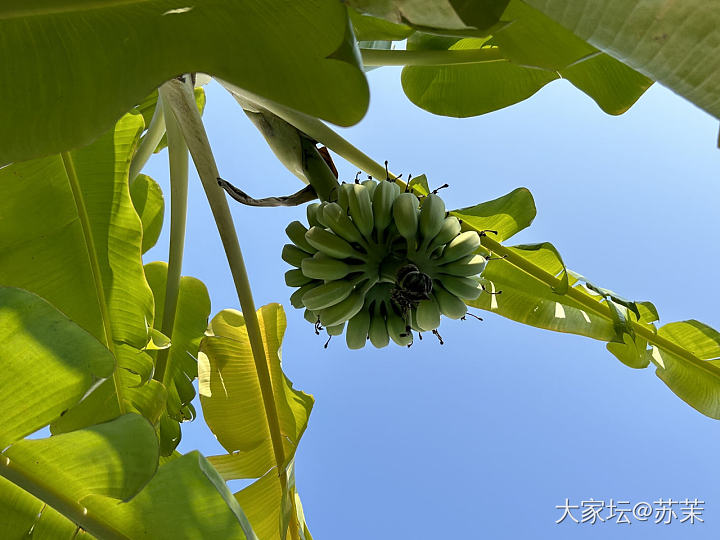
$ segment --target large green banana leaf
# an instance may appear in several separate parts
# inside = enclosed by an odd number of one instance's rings
[[[663,1],[645,0],[526,0],[527,3],[562,25],[595,47],[620,60],[629,66],[666,86],[714,116],[720,118],[720,9],[717,2],[704,0]]]
[[[494,30],[491,38],[441,39],[425,34],[414,34],[408,42],[408,48],[416,50],[432,49],[461,50],[491,48],[507,60],[482,63],[438,66],[407,66],[402,74],[403,89],[413,103],[433,113],[451,116],[465,117],[487,113],[516,103],[529,97],[551,81],[564,78],[591,97],[608,114],[620,114],[626,111],[652,83],[650,79],[591,46],[554,21],[519,0],[512,0],[503,14],[504,25]]]
[[[219,538],[235,540],[258,540],[237,501],[207,460],[195,451],[163,464],[149,482],[140,492],[127,502],[96,493],[83,497],[79,522],[87,529],[96,531],[97,538],[105,539],[116,538],[138,540],[155,540],[163,538],[182,540],[194,540],[200,538]],[[39,499],[0,476],[0,538],[14,539],[28,536],[55,540],[93,538],[73,521]],[[105,462],[98,457],[82,463],[86,475],[95,475],[101,478],[111,478]],[[124,431],[125,444],[115,441],[120,449],[139,442],[130,431]],[[68,496],[63,485],[52,483],[48,487],[58,489],[61,496]],[[119,474],[116,482],[126,482],[126,475]],[[81,430],[78,434],[83,435],[86,430]],[[71,434],[49,438],[65,437]]]
[[[476,0],[465,2],[444,1],[437,4],[437,9],[426,9],[426,0],[350,0],[349,4],[362,13],[373,15],[394,23],[413,23],[416,10],[425,8],[421,20],[423,31],[461,37],[493,34],[492,45],[499,47],[504,56],[516,64],[518,69],[490,64],[484,66],[407,67],[403,82],[410,99],[432,112],[462,116],[490,111],[527,97],[549,81],[550,73],[540,80],[521,66],[554,70],[597,101],[601,108],[612,114],[620,113],[633,103],[651,81],[658,81],[714,116],[720,118],[720,10],[715,2],[692,0],[680,2],[649,0],[515,0],[508,2]],[[495,16],[499,7],[504,8],[499,23],[486,32],[470,32],[468,28],[477,27],[469,20],[468,13],[483,13],[485,17]],[[391,28],[382,33],[382,26],[364,20],[360,27],[373,29],[377,39],[396,39],[397,29]],[[497,92],[482,87],[482,79],[491,84],[497,84]],[[447,87],[441,91],[436,85],[442,82]],[[442,109],[442,98],[451,101]],[[577,55],[584,47],[589,55]],[[462,84],[468,85],[468,91],[463,92]],[[485,108],[479,103],[481,99],[487,102]],[[472,103],[469,94],[476,95]],[[431,95],[422,96],[424,90]]]
[[[266,409],[243,316],[235,310],[223,310],[214,317],[200,346],[199,363],[199,389],[204,417],[220,443],[228,450],[229,454],[209,457],[210,461],[225,480],[240,478],[261,478],[250,486],[236,495],[243,505],[249,505],[248,517],[261,538],[282,539],[291,519],[301,532],[306,526],[296,503],[293,460],[296,448],[305,430],[314,400],[311,396],[294,389],[281,369],[280,350],[286,324],[285,314],[280,304],[269,304],[259,309],[257,313],[272,384],[272,392],[278,418],[274,420]],[[284,463],[278,463],[272,440],[270,424],[277,421],[283,441]],[[285,475],[285,480],[281,482],[280,475]]]
[[[167,456],[179,443],[181,435],[179,422],[195,419],[195,410],[191,402],[195,395],[193,383],[198,374],[197,362],[198,348],[207,327],[210,310],[210,299],[206,286],[200,281],[191,277],[183,276],[180,281],[178,300],[172,332],[172,342],[168,352],[169,356],[165,378],[168,395],[167,408],[160,422],[162,454]],[[156,307],[154,325],[158,330],[163,319],[168,266],[165,262],[153,262],[145,266],[145,273],[154,295]]]
[[[71,152],[13,164],[0,170],[0,180],[4,196],[0,200],[0,285],[19,287],[35,293],[47,300],[107,346],[116,358],[118,368],[115,376],[94,389],[90,395],[53,424],[53,432],[68,431],[114,418],[122,412],[117,397],[119,391],[125,409],[137,410],[153,422],[158,420],[166,402],[165,388],[159,383],[150,380],[154,367],[153,360],[145,349],[152,345],[153,297],[144,275],[141,257],[142,235],[141,222],[132,204],[128,187],[128,167],[144,124],[140,114],[127,114],[113,128],[89,146]]]
[[[198,71],[216,75],[254,93],[341,125],[350,125],[362,119],[368,104],[368,89],[353,42],[345,7],[335,0],[300,2],[292,0],[211,0],[181,5],[171,0],[148,0],[141,2],[108,2],[56,0],[7,0],[0,5],[0,50],[4,51],[0,67],[0,100],[4,105],[0,114],[0,165],[88,144],[163,82],[182,73]]]
[[[657,329],[654,323],[660,319],[652,303],[628,301],[611,291],[595,285],[582,276],[567,269],[558,251],[549,242],[508,247],[500,245],[496,240],[504,240],[530,223],[535,214],[534,203],[526,190],[519,189],[496,200],[451,212],[463,221],[465,227],[479,231],[496,230],[499,234],[488,232],[483,248],[491,250],[492,257],[479,279],[486,291],[468,304],[526,324],[549,330],[577,334],[606,342],[606,349],[631,368],[644,368],[654,363],[658,377],[677,395],[700,412],[713,418],[720,419],[720,333],[697,321],[686,321],[668,324]]]

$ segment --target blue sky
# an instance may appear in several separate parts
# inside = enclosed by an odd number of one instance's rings
[[[394,346],[348,351],[342,339],[333,339],[328,349],[290,303],[280,256],[287,222],[304,218],[304,208],[256,209],[231,203],[257,304],[281,302],[289,320],[283,348],[283,368],[296,387],[315,396],[316,404],[296,458],[297,486],[315,539],[548,538],[716,538],[720,530],[719,425],[682,402],[655,376],[653,368],[635,371],[618,362],[598,341],[531,328],[486,312],[483,321],[444,321],[440,329],[446,345],[428,337],[407,350]],[[389,160],[394,173],[427,174],[431,185],[451,184],[442,194],[449,208],[473,205],[525,185],[533,193],[539,213],[534,223],[507,243],[550,241],[558,248],[568,267],[630,299],[654,301],[663,323],[694,318],[720,329],[716,275],[720,262],[717,121],[657,84],[626,115],[608,117],[588,98],[565,81],[554,82],[524,103],[472,120],[437,117],[415,107],[403,96],[396,67],[370,72],[371,108],[362,123],[341,133],[377,161]],[[218,85],[209,86],[205,121],[222,176],[256,197],[287,194],[302,187],[299,181],[282,167],[234,101]],[[192,176],[184,273],[204,280],[210,291],[214,311],[239,307],[221,246],[197,176]],[[703,523],[666,525],[650,523],[555,524],[566,497],[575,506],[588,499],[638,502],[672,498],[704,500]],[[182,452],[197,449],[208,455],[223,451],[200,418],[183,426]],[[152,159],[145,170],[169,192],[165,151]],[[145,262],[167,259],[167,226],[157,246],[146,255]],[[354,178],[357,169],[335,156],[343,180]]]

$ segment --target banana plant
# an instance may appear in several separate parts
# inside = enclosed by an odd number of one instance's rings
[[[403,65],[401,82],[409,101],[434,114],[462,117],[484,114],[520,102],[558,78],[565,78],[612,116],[626,112],[655,80],[666,85],[716,117],[720,116],[717,61],[720,12],[708,2],[672,3],[642,8],[643,3],[496,0],[480,2],[396,0],[206,2],[186,7],[164,0],[141,3],[5,2],[0,10],[1,79],[0,150],[0,358],[5,368],[0,388],[8,412],[0,429],[0,538],[210,538],[311,539],[295,480],[295,455],[314,404],[312,396],[295,389],[281,369],[280,349],[287,320],[278,303],[257,308],[227,197],[255,206],[307,205],[307,224],[291,222],[282,258],[290,265],[285,283],[297,289],[289,299],[318,331],[345,336],[349,348],[408,346],[422,331],[435,333],[442,317],[463,318],[469,305],[535,327],[581,335],[607,343],[608,351],[632,369],[652,367],[665,385],[702,414],[720,420],[720,333],[694,319],[657,326],[658,314],[652,303],[628,300],[566,268],[559,251],[549,242],[508,246],[504,242],[533,222],[536,204],[525,187],[493,200],[449,211],[423,175],[405,182],[334,131],[326,122],[346,127],[360,121],[368,107],[367,69]],[[225,88],[252,121],[282,164],[306,185],[295,194],[258,200],[221,178],[203,123],[205,72]],[[221,308],[213,317],[206,285],[182,273],[188,192],[189,154],[198,173],[223,245],[241,309]],[[170,234],[168,260],[143,264],[142,256],[158,241],[166,203],[158,183],[141,172],[152,154],[167,148],[170,176]],[[213,456],[177,452],[184,422],[194,420],[195,379],[205,420],[227,453]],[[340,182],[329,150],[376,180]],[[233,494],[227,481],[253,479],[249,486]],[[689,52],[707,59],[697,70],[688,63]],[[50,436],[27,438],[49,425]]]

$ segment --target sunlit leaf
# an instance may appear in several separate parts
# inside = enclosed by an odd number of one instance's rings
[[[491,236],[499,241],[503,241],[529,226],[537,214],[533,198],[529,190],[525,188],[518,188],[513,191],[496,199],[468,207],[452,211],[451,213],[460,219],[468,226],[478,231],[494,231]]]
[[[153,360],[144,350],[152,338],[153,297],[144,275],[141,257],[142,233],[141,222],[132,204],[128,184],[129,163],[144,123],[140,114],[128,114],[119,121],[115,128],[87,147],[67,153],[14,164],[0,170],[0,182],[5,188],[0,203],[0,283],[23,288],[44,297],[56,307],[106,345],[115,356],[125,409],[139,411],[154,423],[159,417],[158,403],[164,406],[166,390],[158,383],[148,382],[154,369]],[[53,423],[53,432],[58,433],[112,419],[121,413],[115,386],[110,380],[96,388],[82,401]]]
[[[92,494],[99,494],[121,500],[129,499],[139,491],[153,475],[157,467],[158,445],[153,428],[145,418],[135,414],[126,414],[112,421],[72,432],[41,439],[26,439],[13,444],[2,452],[2,456],[8,459],[3,474],[8,470],[20,470],[25,475],[40,481],[46,489],[53,489],[68,498],[82,502],[84,498]]]
[[[287,469],[285,485],[287,490],[283,492],[283,483],[274,469],[247,487],[236,493],[235,496],[243,509],[258,536],[264,540],[283,540],[286,536],[285,532],[290,521],[294,518],[301,540],[312,540],[305,519],[301,503],[295,487],[294,462]]]
[[[61,540],[73,540],[78,530],[78,526],[55,510],[9,481],[0,476],[0,514],[2,518],[0,522],[0,538],[14,539],[25,538],[49,538]]]
[[[6,52],[0,65],[0,79],[13,82],[0,87],[0,101],[5,104],[0,114],[0,164],[31,158],[87,144],[112,126],[117,119],[165,81],[186,72],[201,72],[215,75],[249,91],[298,110],[341,125],[350,125],[362,119],[368,104],[368,86],[347,36],[351,33],[345,6],[337,1],[289,2],[282,0],[256,0],[240,2],[209,0],[197,5],[182,5],[166,0],[101,3],[60,1],[30,5],[23,0],[10,0],[0,6],[0,50]]]
[[[428,66],[407,66],[402,73],[403,88],[409,99],[418,106],[436,114],[458,117],[474,116],[494,111],[526,99],[548,83],[559,78],[566,78],[581,90],[593,98],[604,111],[610,114],[619,114],[627,110],[651,84],[651,80],[618,61],[596,50],[564,28],[535,10],[517,0],[511,2],[505,16],[509,22],[497,30],[491,40],[474,38],[458,39],[427,37],[417,33],[410,38],[408,48],[424,50],[465,50],[491,47],[508,60],[469,64]]]
[[[4,408],[3,419],[0,425],[0,449],[17,440],[44,427],[82,399],[86,392],[99,380],[111,376],[115,362],[109,351],[97,340],[40,297],[21,289],[0,287],[0,356],[2,360],[3,374],[0,378],[0,393]]]
[[[621,2],[609,0],[525,0],[531,5],[595,47],[620,60],[632,68],[665,85],[716,117],[720,117],[720,14],[715,3],[702,0],[688,0],[681,2],[643,2],[636,0]]]
[[[155,245],[161,232],[164,218],[165,205],[162,191],[159,185],[153,179],[148,176],[143,174],[139,174],[130,185],[130,193],[133,205],[141,220],[143,233],[142,238],[142,252],[143,254]]]
[[[183,456],[170,460],[159,468],[156,474],[143,490],[128,502],[119,504],[115,500],[98,496],[87,497],[86,502],[87,507],[104,518],[106,522],[134,540],[155,540],[161,538],[220,538],[230,540],[257,539],[241,508],[223,481],[206,459],[197,452],[191,452]]]
[[[669,350],[653,347],[648,355],[656,366],[656,375],[678,396],[698,411],[712,418],[720,419],[720,332],[696,320],[688,320],[666,324],[658,329],[658,335],[680,346],[694,354],[700,360],[689,360],[676,355]]]
[[[211,322],[208,335],[201,342],[199,357],[199,390],[205,419],[218,440],[230,454],[216,457],[211,460],[225,478],[259,478],[276,465],[266,413],[243,315],[235,310],[222,310]],[[284,436],[284,448],[286,459],[291,459],[305,428],[314,401],[312,397],[294,388],[282,371],[279,353],[286,322],[281,304],[268,304],[257,311],[272,382],[281,431]]]
[[[83,463],[85,470],[79,471],[78,479],[86,477],[86,483],[80,488],[82,492],[91,492],[79,500],[73,491],[78,483],[73,478],[67,488],[59,483],[66,477],[63,470],[57,477],[40,478],[44,484],[57,490],[65,500],[81,502],[86,511],[82,517],[113,532],[115,537],[154,540],[162,538],[213,538],[258,540],[238,503],[216,472],[202,456],[196,452],[166,460],[140,492],[126,502],[107,495],[107,486],[128,486],[139,479],[133,468],[124,467],[111,474],[118,464],[138,461],[142,456],[134,447],[145,442],[133,437],[133,433],[124,429],[125,440],[98,439],[97,432],[87,430],[50,438],[48,442],[74,439],[80,443],[80,452],[89,449],[88,440],[94,444],[98,453]],[[0,477],[0,508],[3,518],[0,523],[2,538],[21,538],[20,532],[26,532],[33,526],[34,538],[86,538],[90,535],[75,535],[76,525],[40,500]],[[124,421],[124,417],[102,426],[105,435],[116,436],[105,427]],[[156,440],[152,428],[143,420],[145,433]],[[75,460],[71,451],[66,457],[72,473]],[[62,461],[63,456],[55,456],[55,460]]]
[[[180,442],[180,429],[177,423],[195,418],[195,411],[191,402],[195,395],[193,382],[197,376],[197,363],[198,347],[206,329],[210,310],[210,298],[205,285],[200,281],[191,277],[181,277],[166,375],[168,396],[166,417],[161,423],[162,439],[168,443],[163,445],[163,454],[170,452]],[[145,265],[145,273],[155,298],[155,327],[159,328],[162,324],[164,309],[168,266],[163,262],[154,262]]]

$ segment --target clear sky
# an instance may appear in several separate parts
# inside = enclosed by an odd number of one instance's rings
[[[429,336],[409,349],[394,346],[348,351],[342,339],[333,339],[327,351],[301,313],[290,306],[283,276],[288,267],[280,258],[287,222],[305,217],[304,209],[254,209],[231,203],[257,303],[281,302],[289,319],[283,347],[284,370],[296,387],[315,396],[316,403],[296,458],[297,484],[311,532],[317,540],[584,538],[716,539],[720,533],[720,424],[696,412],[673,394],[654,374],[654,367],[635,371],[618,362],[599,341],[532,328],[483,312],[484,322],[443,320],[443,346]],[[498,197],[521,185],[531,189],[539,212],[534,224],[507,244],[550,241],[558,248],[568,267],[628,298],[655,302],[663,323],[694,318],[720,329],[720,292],[716,279],[720,258],[718,122],[660,85],[654,85],[626,115],[607,117],[589,98],[564,81],[554,82],[530,99],[506,110],[471,119],[438,118],[413,106],[401,91],[398,68],[384,68],[370,72],[371,104],[365,120],[342,134],[377,161],[389,160],[394,173],[427,174],[432,187],[448,182],[451,187],[441,192],[449,208],[462,207]],[[289,194],[303,186],[279,163],[234,101],[218,85],[209,86],[205,120],[222,176],[256,197]],[[218,236],[197,177],[192,176],[184,273],[204,280],[210,291],[214,312],[239,306]],[[584,500],[629,501],[622,509],[643,501],[701,499],[703,524],[639,522],[631,516],[632,524],[557,522],[566,498],[575,506]],[[200,418],[183,426],[182,452],[197,449],[208,455],[223,451]],[[169,195],[165,151],[145,167]],[[146,262],[167,258],[167,225],[157,246],[145,256]],[[357,169],[335,156],[342,180],[352,180]]]

